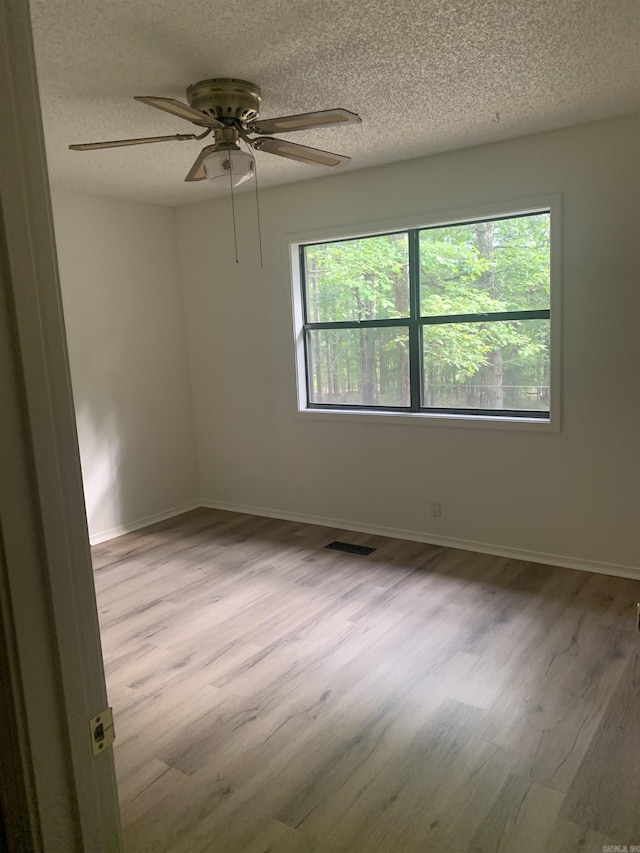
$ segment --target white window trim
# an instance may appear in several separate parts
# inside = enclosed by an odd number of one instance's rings
[[[292,288],[294,347],[296,370],[297,418],[345,422],[376,423],[446,427],[497,428],[559,433],[561,426],[561,194],[552,194],[528,199],[496,203],[450,211],[432,213],[417,217],[345,225],[286,235],[286,243]],[[326,410],[307,407],[306,372],[303,329],[304,321],[299,255],[299,245],[324,241],[373,236],[410,229],[462,224],[484,218],[513,216],[550,210],[550,417],[548,421],[536,418],[421,412],[397,412],[343,408]]]

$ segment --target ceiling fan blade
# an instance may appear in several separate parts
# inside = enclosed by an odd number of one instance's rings
[[[208,155],[216,150],[215,144],[213,145],[209,145],[202,149],[184,180],[187,182],[199,181],[206,178],[204,167],[204,161]]]
[[[161,136],[108,141],[92,143],[76,144],[69,145],[69,149],[80,151],[129,146],[158,142],[191,140],[197,138],[195,134],[174,134],[176,135]]]
[[[318,149],[270,137],[254,139],[250,142],[254,148],[301,162],[333,168],[347,164],[351,159],[350,157],[333,153]]]
[[[138,101],[167,112],[173,115],[203,126],[214,128],[222,128],[224,125],[215,118],[208,116],[196,109],[175,99],[147,96],[134,96],[134,99]]]
[[[358,124],[362,121],[357,114],[343,109],[332,109],[295,115],[279,117],[256,122],[250,126],[253,132],[268,134],[283,132],[301,131],[310,129],[349,124]]]

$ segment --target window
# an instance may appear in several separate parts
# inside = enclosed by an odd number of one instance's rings
[[[301,315],[307,409],[390,412],[550,420],[550,208],[532,212],[354,238],[298,244],[302,304]]]

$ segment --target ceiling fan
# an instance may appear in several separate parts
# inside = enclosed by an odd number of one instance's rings
[[[215,142],[203,148],[184,180],[190,182],[224,176],[231,177],[233,187],[252,177],[255,169],[254,157],[241,151],[238,141],[242,140],[253,150],[263,151],[304,163],[332,168],[341,166],[351,161],[349,157],[275,138],[274,134],[361,123],[359,115],[344,109],[333,109],[280,117],[260,121],[261,89],[254,83],[237,79],[218,78],[200,81],[188,87],[186,93],[188,104],[171,98],[136,96],[136,100],[176,116],[204,129],[200,134],[182,134],[69,145],[69,149],[82,151],[169,141],[200,140],[213,133]]]

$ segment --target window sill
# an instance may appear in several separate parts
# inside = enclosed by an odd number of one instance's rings
[[[536,418],[510,417],[496,417],[480,415],[416,413],[411,412],[361,411],[350,409],[334,409],[328,410],[305,408],[299,408],[296,417],[303,420],[334,421],[353,423],[373,423],[381,425],[398,425],[409,426],[499,429],[554,433],[560,433],[560,427],[557,419],[543,420]]]

